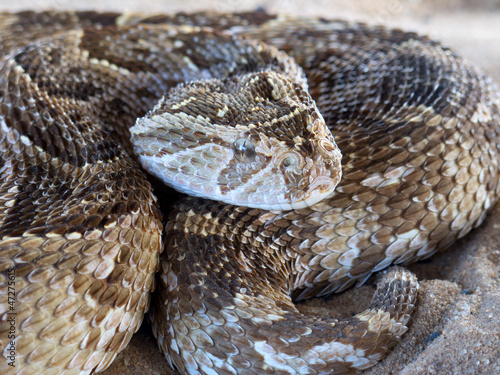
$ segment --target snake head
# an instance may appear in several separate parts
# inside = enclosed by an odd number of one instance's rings
[[[259,208],[284,210],[302,208],[316,203],[332,195],[341,177],[341,154],[334,140],[314,102],[302,85],[294,83],[280,73],[269,71],[262,71],[219,80],[211,79],[182,84],[171,90],[148,115],[139,119],[131,131],[134,150],[146,170],[160,178],[168,185],[186,194],[222,201],[226,203]]]

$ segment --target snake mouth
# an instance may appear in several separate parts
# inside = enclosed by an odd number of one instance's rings
[[[299,187],[290,198],[290,207],[293,209],[298,209],[310,207],[326,199],[330,198],[335,194],[337,185],[339,184],[342,175],[340,162],[341,158],[339,151],[339,155],[327,163],[313,164],[312,166],[308,166],[303,170],[308,170],[308,175],[304,176],[299,184]]]
[[[324,176],[320,177],[316,178],[308,185],[308,189],[302,193],[302,198],[298,197],[297,196],[297,200],[291,202],[291,207],[294,209],[299,209],[303,208],[310,207],[326,199],[331,198],[335,194],[336,188],[340,180],[340,175],[338,179],[331,178]]]

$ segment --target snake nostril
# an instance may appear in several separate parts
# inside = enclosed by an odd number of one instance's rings
[[[303,162],[302,158],[298,155],[294,153],[287,155],[283,160],[281,164],[283,168],[290,172],[295,172],[295,173],[303,166]]]
[[[283,166],[286,168],[294,167],[296,166],[298,162],[295,156],[289,155],[291,156],[287,156],[283,161]]]

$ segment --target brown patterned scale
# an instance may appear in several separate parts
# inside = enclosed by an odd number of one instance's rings
[[[490,80],[440,45],[416,34],[338,21],[277,17],[261,13],[176,15],[147,17],[95,12],[0,14],[0,278],[0,369],[3,374],[78,374],[104,370],[127,344],[149,308],[156,273],[159,269],[151,316],[154,333],[170,364],[183,374],[331,374],[368,368],[384,357],[404,332],[415,304],[418,284],[412,273],[396,267],[382,278],[369,309],[350,318],[334,319],[300,314],[292,301],[343,290],[392,264],[406,264],[428,257],[480,224],[498,197],[499,95]],[[171,207],[165,202],[177,195],[155,187],[166,217],[164,232],[157,200],[138,160],[144,168],[177,189],[199,197],[181,197]],[[293,60],[270,44],[290,54],[304,70],[305,76]]]

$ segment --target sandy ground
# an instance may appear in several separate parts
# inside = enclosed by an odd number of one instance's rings
[[[366,373],[373,374],[500,374],[500,208],[498,204],[484,224],[454,246],[429,260],[409,267],[422,280],[417,309],[409,331],[389,357]],[[6,0],[0,0],[0,10],[41,9],[84,9],[153,12],[193,11],[203,9],[226,11],[251,10],[261,6],[269,11],[347,19],[392,26],[427,34],[452,48],[471,62],[488,72],[496,82],[500,83],[500,0],[466,1],[453,0],[441,1],[406,0],[318,1],[267,1],[253,2],[227,0],[218,2],[189,0],[164,2],[151,0],[146,6],[143,1],[121,0],[75,2],[66,0],[50,0],[46,1],[18,0],[15,4]],[[134,337],[130,345],[104,374],[171,374],[168,364],[157,348],[155,340],[146,323]],[[300,307],[326,314],[351,314],[365,310],[374,290],[373,281],[363,287],[350,290],[327,300],[313,300]]]

